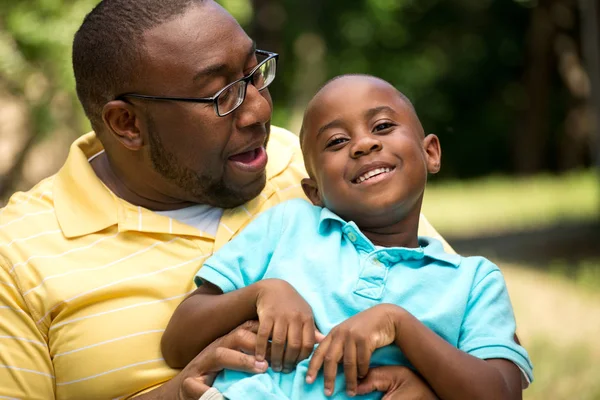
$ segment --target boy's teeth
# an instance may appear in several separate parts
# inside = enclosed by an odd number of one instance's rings
[[[357,178],[356,181],[357,183],[361,183],[373,177],[382,173],[386,173],[391,171],[393,169],[385,167],[387,168],[379,168],[369,171],[366,173]]]

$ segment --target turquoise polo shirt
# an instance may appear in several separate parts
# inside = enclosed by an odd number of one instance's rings
[[[515,319],[503,276],[497,266],[483,257],[463,257],[445,252],[441,243],[433,238],[419,237],[419,248],[377,248],[358,228],[354,222],[346,222],[328,209],[314,206],[301,198],[285,202],[266,211],[204,263],[195,279],[199,286],[204,280],[215,284],[225,293],[250,285],[262,279],[275,278],[289,282],[312,307],[317,328],[326,335],[338,324],[360,312],[381,303],[391,303],[403,307],[450,344],[465,352],[481,359],[500,358],[512,361],[522,370],[528,381],[532,380],[532,366],[525,349],[514,341]],[[343,370],[339,369],[335,393],[330,397],[325,397],[322,373],[312,386],[305,383],[308,360],[304,360],[292,373],[284,374],[268,370],[265,374],[253,375],[226,370],[218,376],[214,386],[230,400],[265,399],[329,399],[346,398]],[[370,365],[410,365],[398,347],[391,345],[375,351]],[[379,399],[383,394],[375,393],[360,398]]]

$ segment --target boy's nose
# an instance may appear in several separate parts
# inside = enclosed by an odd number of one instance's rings
[[[367,137],[358,141],[352,149],[351,154],[352,158],[358,158],[369,154],[372,152],[379,151],[382,149],[382,145],[381,141],[374,137]]]

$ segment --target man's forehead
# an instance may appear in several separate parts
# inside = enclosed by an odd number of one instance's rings
[[[180,58],[186,53],[212,55],[225,55],[226,45],[238,45],[242,43],[245,47],[252,46],[252,42],[238,23],[229,13],[216,3],[211,0],[191,5],[182,13],[144,32],[143,38],[146,51],[150,53],[168,53],[177,54]],[[177,58],[172,61],[177,63]]]

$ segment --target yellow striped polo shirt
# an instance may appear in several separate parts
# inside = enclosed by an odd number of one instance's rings
[[[117,197],[97,178],[88,160],[103,149],[93,133],[82,136],[72,146],[66,163],[56,175],[44,180],[28,192],[15,194],[0,212],[0,399],[114,399],[127,398],[158,385],[177,374],[165,364],[160,351],[160,340],[171,314],[184,297],[194,289],[193,278],[204,260],[229,240],[259,213],[285,200],[304,196],[300,184],[305,172],[297,137],[284,129],[273,127],[268,147],[267,183],[263,191],[253,200],[237,208],[225,210],[215,237],[172,219],[131,204]],[[426,221],[421,221],[421,234],[438,236]]]

